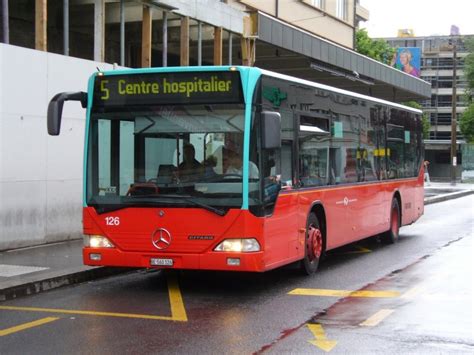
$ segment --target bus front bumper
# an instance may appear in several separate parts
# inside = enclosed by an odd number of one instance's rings
[[[116,248],[95,248],[85,247],[83,250],[83,260],[85,265],[96,266],[134,267],[145,268],[208,270],[237,271],[256,272],[261,272],[265,271],[264,256],[263,252],[240,253],[218,252],[208,252],[200,254],[185,254],[133,252],[123,252]]]

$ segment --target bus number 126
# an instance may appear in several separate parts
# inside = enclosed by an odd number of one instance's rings
[[[112,226],[116,226],[120,225],[120,221],[119,217],[107,217],[105,218],[106,222],[106,225]]]

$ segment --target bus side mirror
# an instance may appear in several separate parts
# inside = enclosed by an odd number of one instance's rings
[[[275,149],[281,147],[281,117],[279,112],[261,111],[262,127],[262,149]]]
[[[87,93],[83,92],[64,92],[55,95],[51,100],[48,106],[47,117],[47,127],[49,135],[59,135],[61,123],[63,106],[65,101],[80,101],[83,108],[87,108]]]

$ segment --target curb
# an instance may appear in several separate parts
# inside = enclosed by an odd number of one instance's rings
[[[427,205],[439,202],[441,202],[466,196],[472,194],[474,194],[474,190],[465,190],[461,191],[458,191],[450,193],[432,197],[428,198],[424,200],[424,204]]]
[[[0,284],[0,302],[14,299],[43,292],[61,287],[84,282],[134,271],[137,269],[133,268],[96,267],[81,266],[74,268],[51,272],[43,276],[39,279],[30,278],[29,280],[25,278],[21,281],[11,282],[4,282]]]

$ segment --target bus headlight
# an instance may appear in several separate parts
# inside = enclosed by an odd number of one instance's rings
[[[96,248],[113,248],[115,247],[106,237],[98,235],[84,235],[84,245],[85,247]]]
[[[247,238],[243,239],[227,239],[221,242],[213,251],[234,252],[257,252],[261,250],[260,246],[258,242],[255,238]]]

